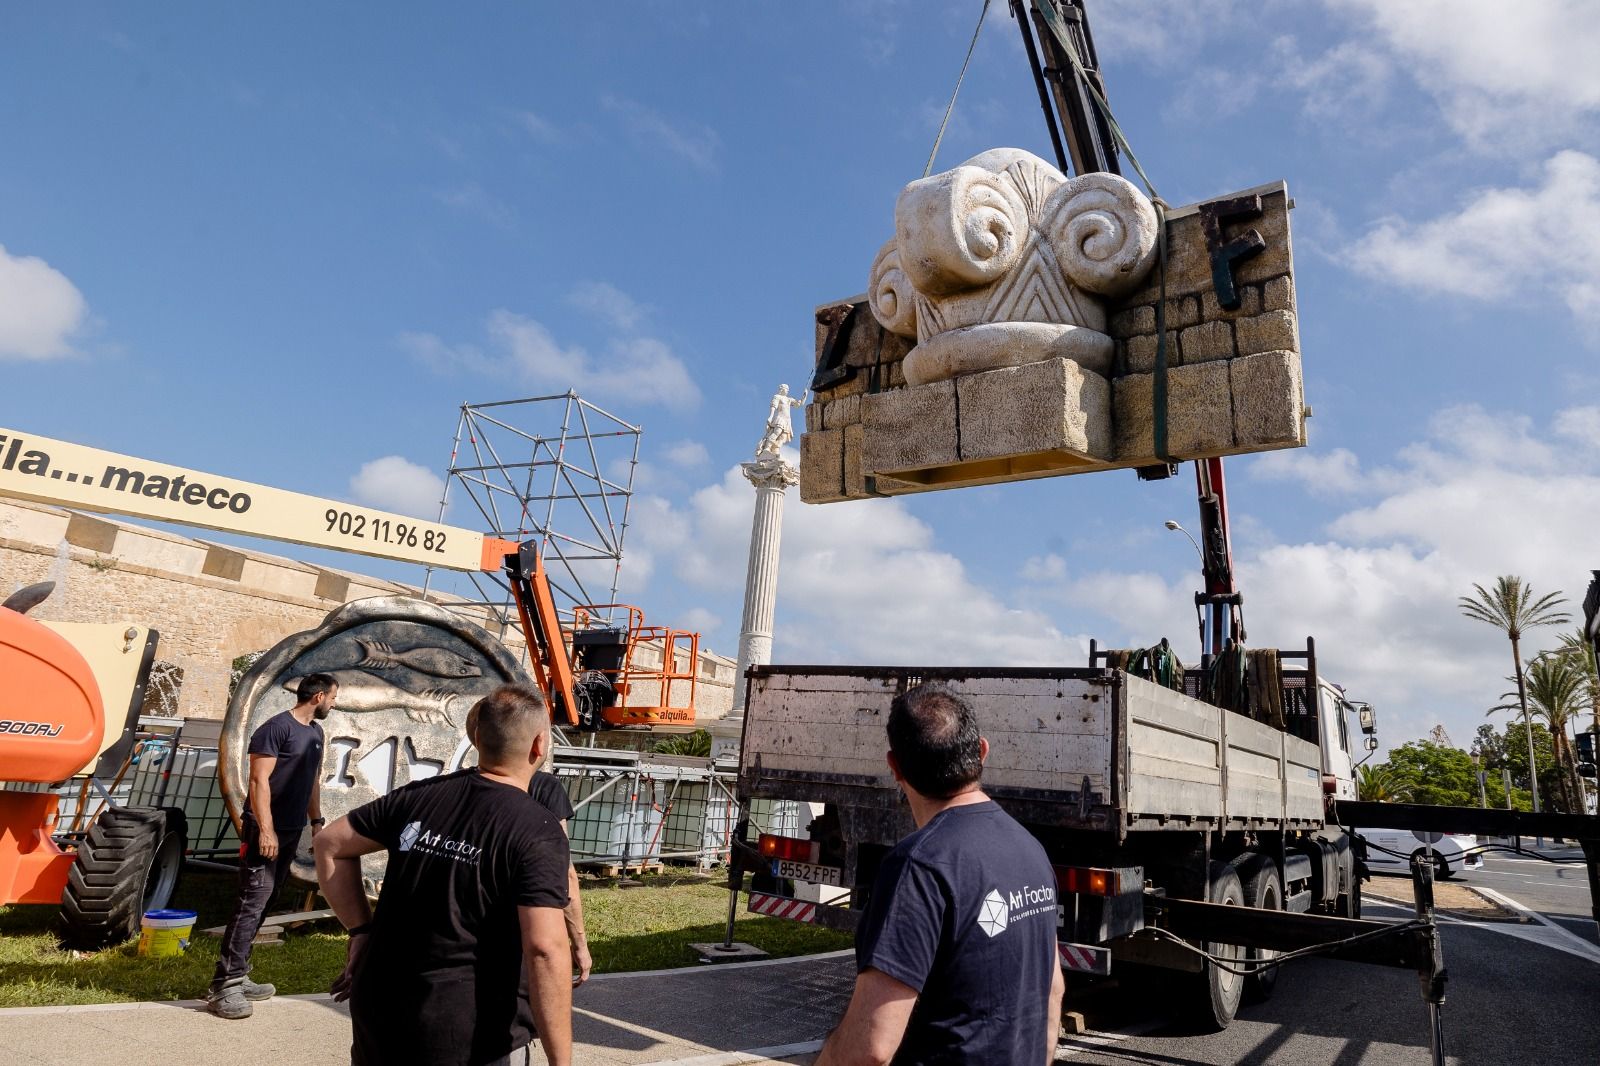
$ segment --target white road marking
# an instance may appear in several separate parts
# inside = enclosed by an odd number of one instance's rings
[[[745,962],[708,964],[697,967],[682,967],[644,971],[626,971],[591,975],[590,982],[604,981],[626,978],[681,975],[693,973],[736,971],[825,960],[854,955],[854,948],[823,953]]]
[[[822,1048],[823,1040],[810,1041],[732,1052],[724,1052],[687,1058],[659,1060],[641,1066],[712,1066],[738,1066],[817,1052]]]
[[[1538,929],[1520,925],[1497,925],[1485,923],[1477,927],[1492,929],[1554,948],[1600,965],[1600,948],[1551,921],[1544,916],[1519,902],[1491,889],[1481,887],[1482,894],[1538,924]]]

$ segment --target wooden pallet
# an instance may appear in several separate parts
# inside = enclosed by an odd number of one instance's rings
[[[324,908],[269,916],[263,920],[257,942],[264,942],[261,937],[268,934],[281,935],[281,930],[295,928],[303,924],[335,917],[332,908]],[[200,930],[200,935],[220,936],[227,930],[225,925]]]
[[[613,878],[625,876],[637,876],[643,874],[658,874],[665,870],[664,864],[657,859],[643,862],[630,862],[625,866],[619,862],[583,863],[578,865],[586,872],[602,877]]]

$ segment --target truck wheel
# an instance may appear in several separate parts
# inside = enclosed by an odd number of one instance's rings
[[[97,950],[123,941],[138,933],[143,912],[165,907],[175,889],[185,850],[184,828],[179,817],[170,820],[167,811],[147,808],[110,807],[101,813],[78,848],[62,897],[61,921],[64,945],[84,950]]]
[[[1242,884],[1245,906],[1267,910],[1281,911],[1284,907],[1282,882],[1275,863],[1268,856],[1256,855],[1238,864],[1237,869]],[[1277,966],[1259,971],[1245,978],[1243,996],[1244,1002],[1255,1003],[1266,1001],[1273,995],[1280,971]],[[1246,949],[1245,958],[1251,961],[1267,961],[1279,953],[1270,949],[1252,948]]]
[[[1221,1031],[1227,1028],[1237,1013],[1245,981],[1243,975],[1227,971],[1208,960],[1204,963],[1202,973],[1192,980],[1190,994],[1192,1021],[1205,1031]],[[1209,903],[1233,906],[1245,906],[1242,883],[1236,869],[1228,863],[1212,862],[1209,869]],[[1244,960],[1244,950],[1238,946],[1206,941],[1201,945],[1208,953],[1236,966]]]

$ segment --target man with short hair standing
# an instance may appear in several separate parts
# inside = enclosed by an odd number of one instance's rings
[[[209,1012],[234,1021],[253,1014],[252,1003],[270,998],[276,991],[274,985],[252,981],[249,976],[251,946],[271,902],[288,873],[301,833],[309,820],[315,837],[323,822],[320,810],[320,771],[325,738],[319,722],[329,716],[337,697],[337,682],[333,676],[317,672],[301,679],[296,690],[297,705],[265,721],[252,735],[247,749],[249,759],[248,798],[241,818],[240,895],[223,937],[220,956],[206,1001]]]
[[[908,801],[917,828],[885,857],[857,935],[857,983],[843,1020],[824,1046],[815,1066],[867,1063],[1039,1066],[1053,1061],[1064,985],[1056,944],[1057,910],[1053,870],[1040,843],[982,792],[978,781],[988,750],[969,702],[947,685],[929,682],[893,699],[888,722],[888,765]]]
[[[528,793],[530,778],[550,748],[550,721],[541,695],[524,686],[504,685],[477,703],[468,719],[468,738],[478,751],[478,766],[406,785],[337,819],[319,835],[315,847],[321,891],[350,933],[345,969],[332,988],[336,1000],[350,999],[353,1066],[425,1063],[431,1066],[477,1066],[528,1061],[529,1042],[536,1034],[551,1066],[571,1066],[571,996],[570,949],[565,922],[569,859],[567,840],[556,819]],[[368,902],[361,876],[361,856],[387,848],[388,862],[375,913]]]

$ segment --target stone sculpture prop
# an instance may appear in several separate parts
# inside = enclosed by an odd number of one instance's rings
[[[224,796],[237,825],[248,790],[248,741],[253,731],[269,718],[293,706],[299,679],[314,672],[329,673],[340,682],[335,710],[322,723],[326,738],[321,780],[322,813],[331,820],[402,785],[471,765],[471,749],[464,732],[466,715],[475,701],[503,683],[532,683],[514,655],[484,629],[436,605],[405,596],[359,599],[333,610],[318,629],[290,636],[260,657],[239,682],[224,717],[219,765]],[[308,830],[297,843],[293,873],[302,880],[316,881]],[[385,860],[380,854],[362,860],[369,891],[376,894]]]
[[[866,297],[821,306],[817,312],[817,365],[801,443],[801,495],[808,502],[827,502],[1304,445],[1304,415],[1286,191],[1282,183],[1167,213],[1167,261],[1159,268],[1157,210],[1133,184],[1114,174],[1094,173],[1070,177],[1024,150],[999,147],[903,188],[894,207],[895,233],[873,260]],[[1166,284],[1167,454],[1155,454],[1156,306]]]
[[[895,236],[879,251],[869,279],[869,305],[882,327],[918,342],[904,362],[906,383],[915,386],[998,368],[1063,357],[1102,377],[1111,371],[1115,350],[1102,297],[1129,292],[1142,281],[1156,258],[1157,217],[1153,206],[1130,182],[1114,174],[1094,173],[1068,179],[1045,161],[1019,149],[993,149],[941,174],[910,183],[900,194],[895,208]]]

